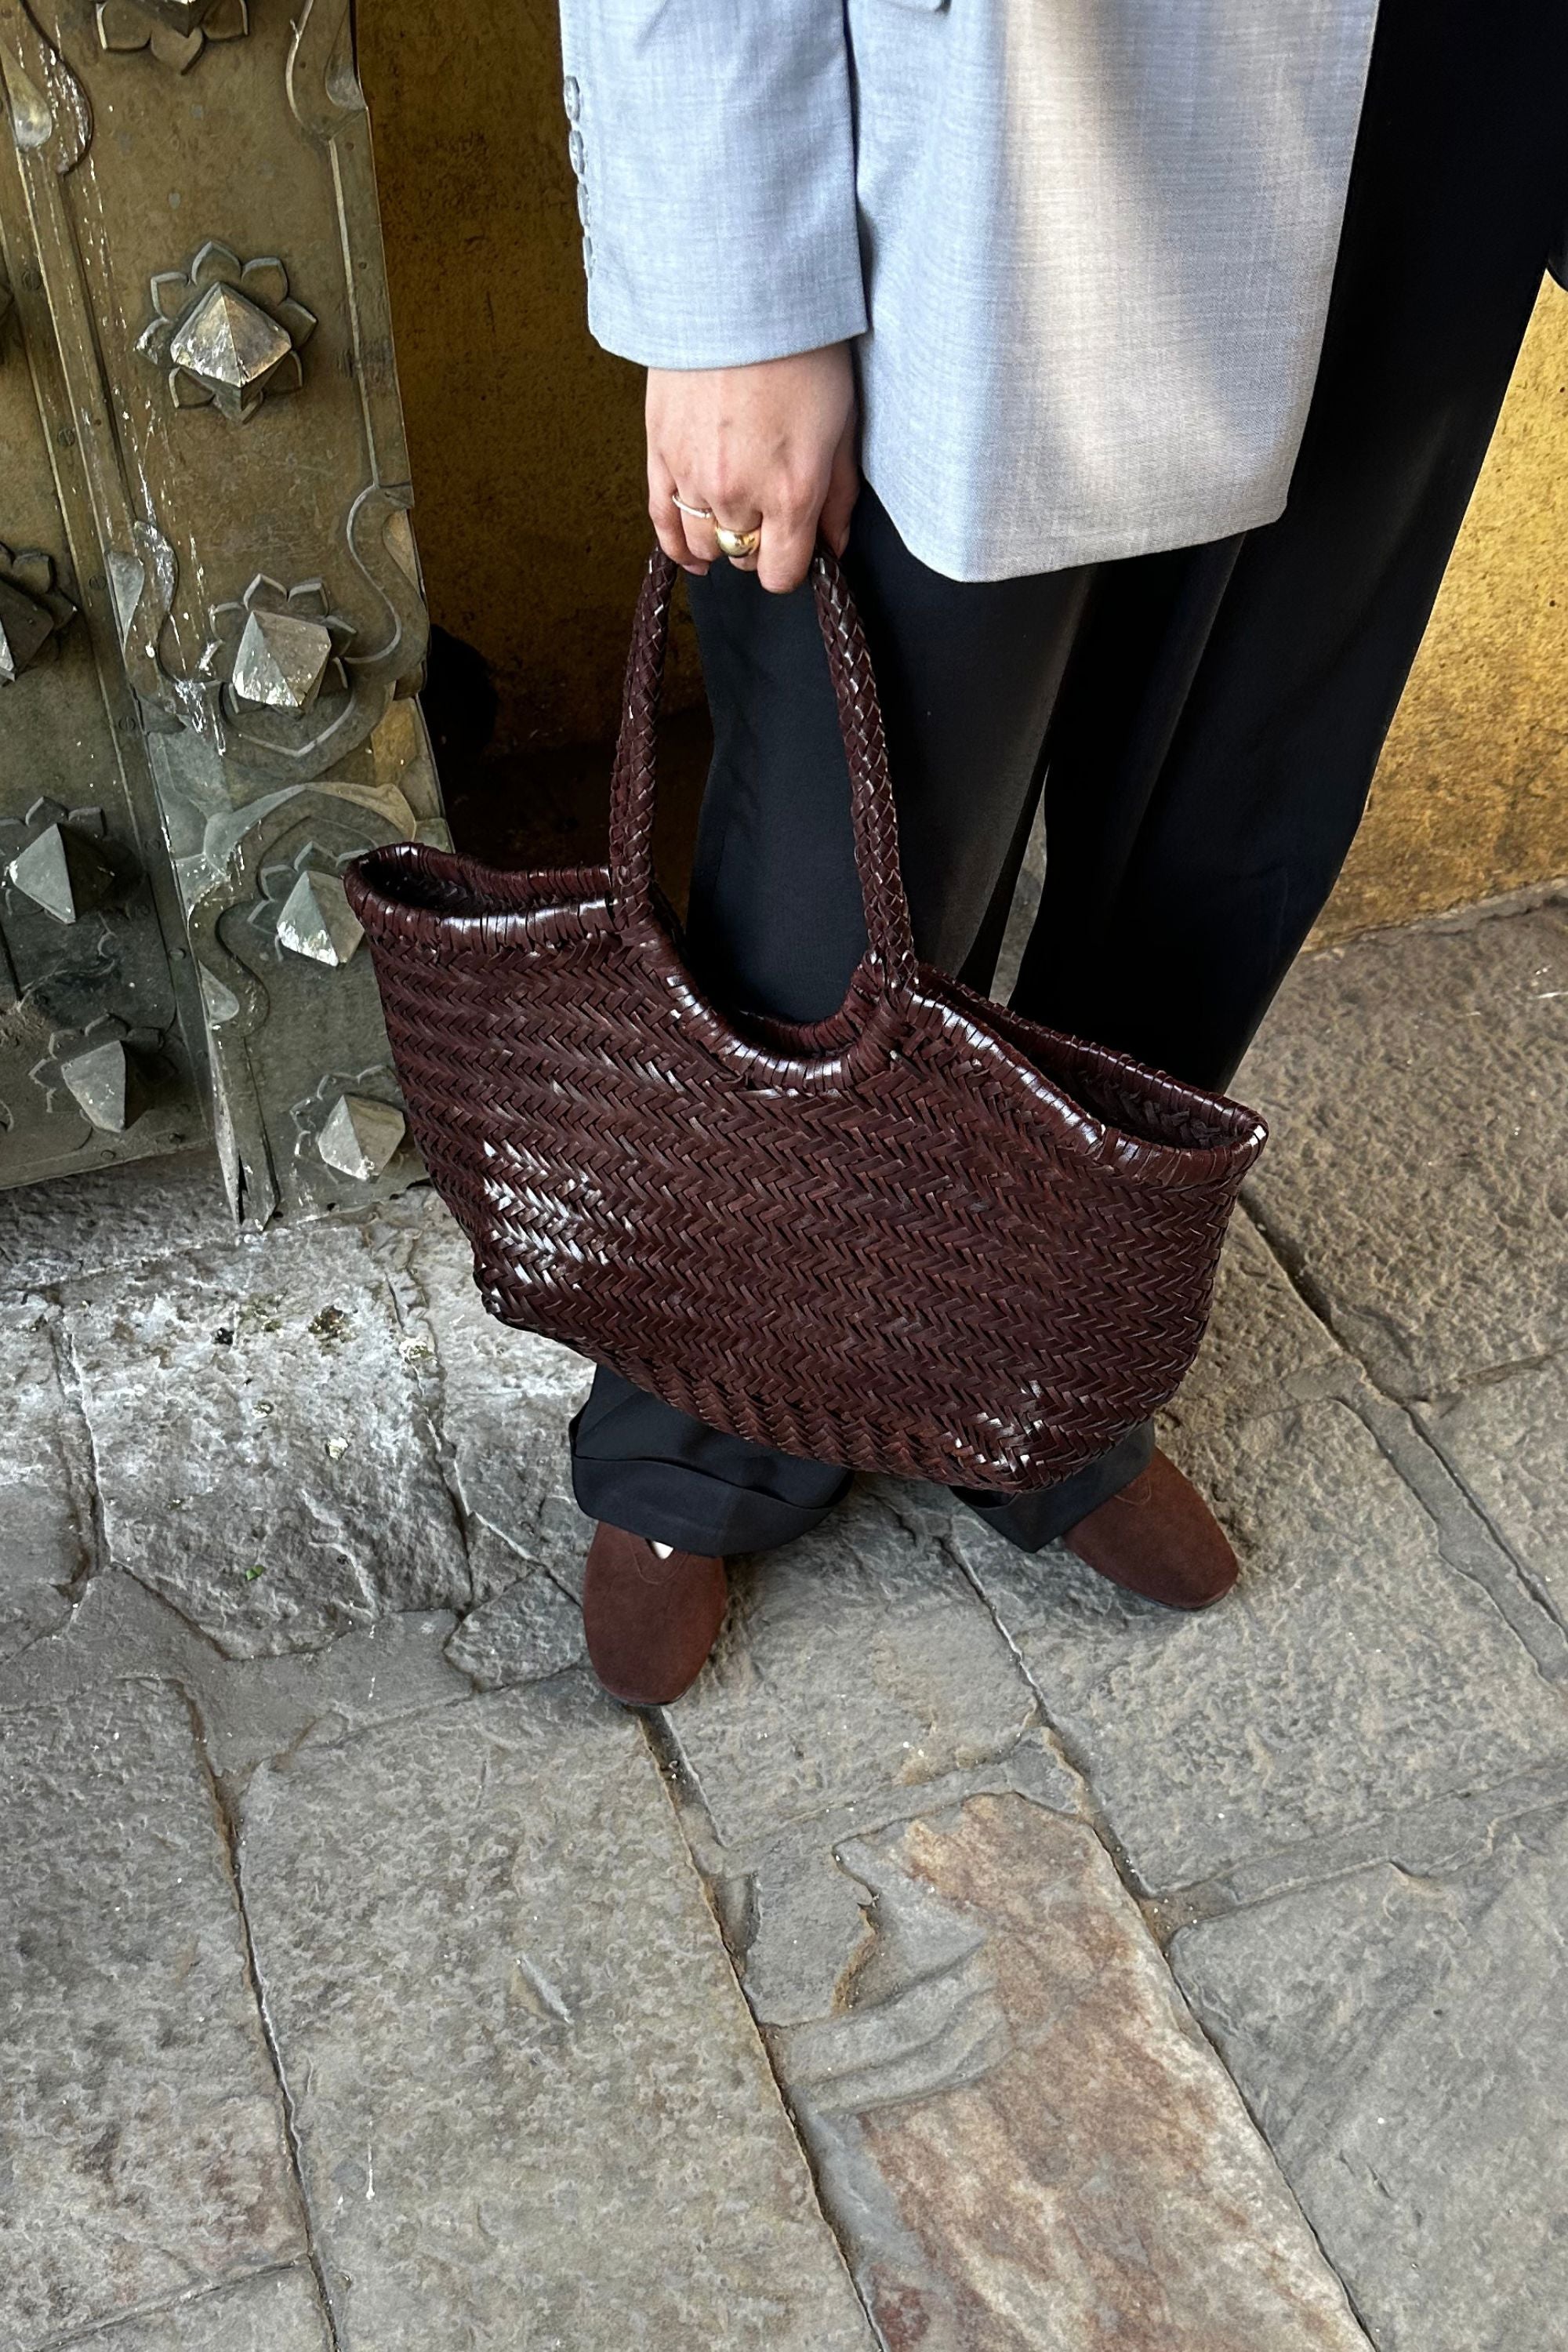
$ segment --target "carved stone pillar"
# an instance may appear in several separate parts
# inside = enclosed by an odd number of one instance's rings
[[[11,154],[0,153],[0,1181],[17,1182],[216,1134],[236,1213],[249,1222],[395,1189],[415,1173],[369,967],[338,878],[346,859],[374,840],[444,837],[436,779],[415,695],[426,638],[365,110],[354,73],[348,0],[0,0],[0,55]]]

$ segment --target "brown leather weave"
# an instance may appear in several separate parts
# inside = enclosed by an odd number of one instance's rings
[[[411,1124],[435,1184],[474,1244],[476,1283],[497,1318],[554,1337],[714,1426],[807,1458],[958,1484],[1027,1488],[1055,1482],[1106,1449],[1173,1391],[1196,1351],[1226,1220],[1266,1132],[1252,1111],[1005,1012],[914,959],[879,710],[864,640],[837,564],[819,554],[812,575],[846,741],[869,945],[838,1013],[809,1027],[727,1014],[708,1002],[682,964],[678,925],[651,877],[656,718],[674,566],[655,554],[638,604],[614,782],[607,867],[510,873],[406,842],[371,851],[349,869],[348,895],[368,935]]]

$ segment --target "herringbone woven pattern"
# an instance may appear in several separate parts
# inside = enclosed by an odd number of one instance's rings
[[[412,1128],[436,1185],[473,1243],[479,1290],[499,1318],[553,1336],[713,1425],[809,1458],[960,1484],[1023,1487],[1049,1484],[1089,1461],[1173,1393],[1197,1349],[1226,1223],[1265,1131],[1251,1111],[1003,1011],[913,959],[879,713],[863,638],[836,564],[820,555],[813,577],[845,732],[869,947],[838,1014],[808,1029],[720,1013],[683,968],[674,918],[652,883],[654,727],[674,568],[655,555],[639,602],[614,782],[608,867],[510,874],[405,842],[368,853],[350,870],[349,895],[369,937]]]

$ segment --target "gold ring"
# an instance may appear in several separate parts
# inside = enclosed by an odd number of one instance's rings
[[[720,551],[726,557],[732,560],[746,557],[755,553],[760,544],[761,528],[734,532],[721,526],[715,526],[715,537]]]

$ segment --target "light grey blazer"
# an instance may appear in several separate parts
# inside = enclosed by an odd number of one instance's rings
[[[1273,519],[1284,504],[1315,371],[1377,0],[562,0],[566,109],[584,221],[590,330],[606,349],[645,364],[692,369],[752,362],[852,337],[859,343],[865,471],[915,554],[955,579],[1004,577],[1212,539]]]

